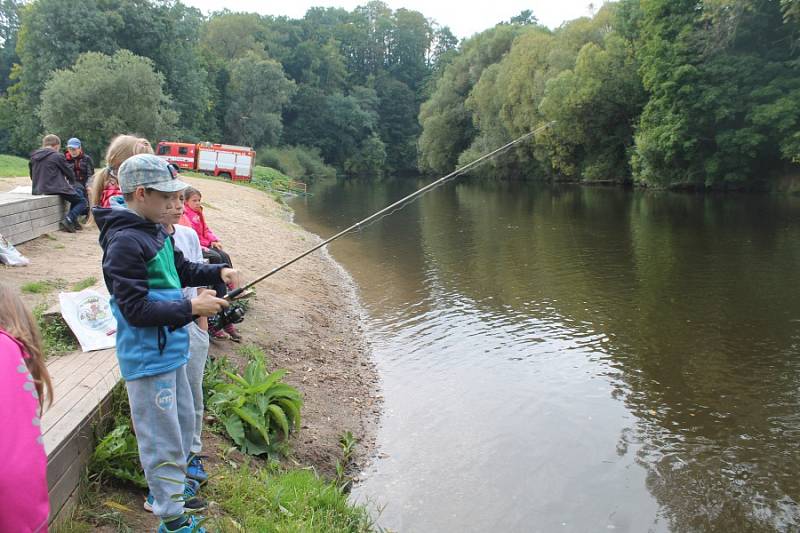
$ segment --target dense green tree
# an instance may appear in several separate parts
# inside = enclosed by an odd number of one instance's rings
[[[319,89],[302,85],[292,103],[285,137],[286,143],[296,145],[302,144],[319,148],[326,161],[347,172],[355,172],[362,174],[380,175],[385,157],[385,148],[378,135],[378,98],[374,90],[363,87],[354,89],[349,95],[338,93],[327,95]]]
[[[286,78],[280,63],[253,52],[249,53],[233,61],[230,71],[230,79],[227,85],[227,97],[228,103],[225,116],[225,130],[228,138],[233,142],[250,146],[276,143],[282,134],[282,110],[296,90],[295,83]]]
[[[164,90],[165,83],[162,75],[154,70],[153,61],[135,55],[128,50],[121,50],[111,56],[95,52],[80,55],[73,68],[56,71],[43,90],[41,107],[39,113],[46,130],[64,137],[79,136],[88,148],[96,154],[102,153],[106,145],[112,137],[122,132],[134,132],[152,139],[158,139],[165,135],[172,133],[177,122],[177,113],[171,109],[171,102]]]
[[[406,174],[416,171],[416,142],[419,132],[419,127],[416,117],[418,108],[416,93],[405,83],[387,75],[378,78],[375,83],[375,88],[379,101],[378,107],[379,121],[378,127],[380,138],[386,147],[386,163],[388,172]]]
[[[483,71],[492,64],[497,62],[508,52],[515,38],[522,30],[517,26],[501,25],[479,34],[464,42],[460,52],[444,70],[441,77],[436,81],[435,90],[429,99],[422,104],[419,117],[422,130],[419,141],[419,167],[427,171],[449,172],[456,163],[461,152],[469,146],[476,134],[471,114],[464,105],[474,85],[478,82]]]
[[[738,187],[755,178],[762,178],[780,171],[786,163],[799,155],[800,73],[796,50],[785,44],[791,40],[792,29],[783,23],[779,3],[766,0],[740,0],[736,2],[702,4],[695,0],[651,0],[643,4],[642,43],[638,53],[643,83],[649,94],[636,134],[636,147],[632,162],[636,179],[651,185],[678,185],[708,187]]]
[[[200,47],[203,53],[210,57],[224,61],[237,59],[251,52],[263,54],[265,50],[264,42],[267,34],[267,29],[262,17],[252,13],[236,13],[224,11],[214,15],[205,23],[200,33]]]
[[[630,175],[629,154],[633,141],[633,129],[644,102],[644,93],[633,52],[623,39],[615,34],[609,34],[602,46],[592,43],[585,44],[578,55],[574,69],[564,71],[548,82],[544,98],[540,106],[545,121],[555,121],[551,128],[538,137],[537,141],[557,174],[574,179],[626,181]]]
[[[5,92],[9,84],[9,78],[12,66],[18,59],[16,52],[17,37],[19,29],[19,11],[22,3],[17,0],[0,0],[0,96]]]

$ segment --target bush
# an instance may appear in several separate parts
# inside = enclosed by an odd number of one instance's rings
[[[140,462],[136,438],[131,429],[130,419],[126,416],[120,416],[116,427],[101,439],[94,450],[90,463],[90,472],[93,478],[99,481],[114,479],[131,483],[140,488],[147,488],[147,483]]]
[[[287,438],[292,429],[299,429],[302,400],[300,393],[293,387],[281,382],[286,370],[280,370],[267,374],[263,352],[256,357],[252,357],[242,375],[222,370],[231,381],[216,384],[208,400],[208,408],[222,423],[228,435],[244,453],[254,455],[273,454],[280,450],[279,443]]]
[[[285,147],[265,147],[258,150],[258,164],[274,168],[296,180],[313,181],[319,179],[336,177],[336,170],[324,162],[318,149],[301,146],[287,146]]]

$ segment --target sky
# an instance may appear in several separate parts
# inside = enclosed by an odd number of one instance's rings
[[[480,2],[466,2],[462,0],[384,0],[392,9],[405,8],[418,11],[443,26],[449,26],[457,37],[464,38],[493,26],[498,22],[508,19],[526,9],[531,9],[541,23],[551,28],[557,27],[565,21],[589,14],[589,6],[592,0],[492,0]],[[227,8],[232,11],[244,11],[276,16],[285,15],[294,18],[302,18],[307,9],[312,6],[341,7],[350,10],[359,5],[365,4],[367,0],[265,0],[183,0],[186,4],[194,6],[206,13]],[[604,0],[594,0],[595,7],[601,5]]]

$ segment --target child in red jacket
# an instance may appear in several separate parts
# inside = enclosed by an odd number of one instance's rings
[[[203,257],[208,259],[210,264],[226,264],[232,268],[231,257],[225,252],[219,239],[208,226],[204,217],[202,203],[202,196],[199,190],[189,186],[184,193],[184,215],[178,223],[193,228],[198,235],[203,252]],[[241,336],[233,324],[229,324],[224,327],[224,331],[235,342],[241,342]],[[215,338],[224,338],[224,333],[209,325],[209,335]],[[214,286],[218,297],[222,297],[226,292],[225,284]]]

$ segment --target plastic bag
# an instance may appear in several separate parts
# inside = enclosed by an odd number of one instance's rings
[[[0,263],[12,266],[25,266],[29,264],[30,260],[24,256],[6,239],[0,234]]]
[[[78,340],[84,352],[115,347],[117,324],[109,304],[109,297],[90,288],[79,292],[59,293],[60,308],[62,316]]]

